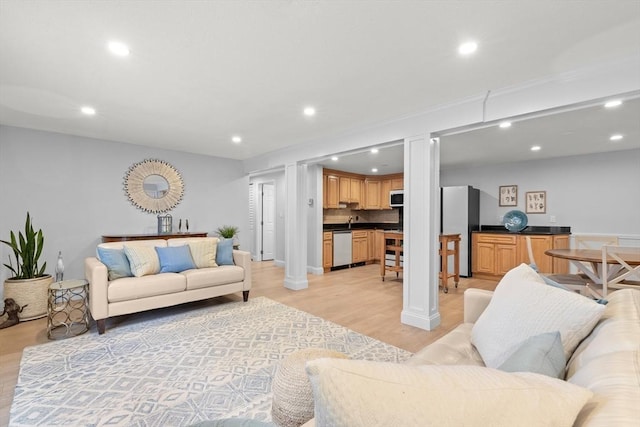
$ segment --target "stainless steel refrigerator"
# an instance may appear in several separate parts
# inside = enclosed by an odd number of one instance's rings
[[[446,234],[461,234],[460,251],[460,275],[466,277],[471,277],[471,232],[479,230],[480,220],[480,191],[470,186],[441,187],[441,233]],[[449,258],[449,273],[453,273],[453,259]]]

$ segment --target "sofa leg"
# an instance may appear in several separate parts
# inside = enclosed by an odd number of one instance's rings
[[[248,301],[249,293],[249,291],[244,291],[242,292],[243,296],[243,301],[246,302]]]
[[[96,321],[98,330],[98,333],[101,335],[105,333],[105,319],[100,319]]]

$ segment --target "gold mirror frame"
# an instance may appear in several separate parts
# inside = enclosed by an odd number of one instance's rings
[[[164,161],[153,159],[146,159],[131,166],[125,176],[124,181],[124,189],[128,198],[133,205],[145,212],[157,214],[169,211],[179,204],[182,199],[184,190],[184,184],[180,173],[170,164]],[[168,181],[169,188],[166,194],[161,198],[154,198],[149,196],[144,190],[144,180],[151,175],[159,175]]]

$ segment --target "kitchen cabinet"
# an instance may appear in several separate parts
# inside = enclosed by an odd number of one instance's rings
[[[380,247],[379,246],[375,246],[376,242],[375,238],[376,234],[375,230],[368,230],[367,232],[368,246],[368,252],[367,261],[369,261],[373,262],[375,259],[375,255],[377,251],[376,249]]]
[[[529,260],[525,235],[477,232],[472,234],[472,272],[474,277],[496,279],[502,276],[511,269],[522,263],[529,264]],[[554,259],[544,254],[547,249],[568,247],[569,241],[569,235],[533,235],[528,235],[531,239],[534,256],[538,264],[539,271],[543,273],[564,274],[568,273],[568,263]]]
[[[392,180],[390,179],[385,179],[381,181],[381,209],[391,209],[389,202],[390,202],[389,198],[390,190],[391,192]]]
[[[384,238],[384,230],[376,230],[375,232],[375,236],[373,259],[375,261],[381,261],[382,259],[382,249]]]
[[[374,180],[366,179],[364,183],[365,187],[364,209],[369,209],[373,210],[382,208],[381,203],[381,182],[378,180]]]
[[[352,263],[366,262],[368,258],[368,230],[353,230],[352,233]]]
[[[393,178],[391,181],[391,190],[403,190],[404,188],[404,181],[403,177],[396,177],[398,178]]]
[[[323,180],[324,188],[324,193],[323,197],[324,201],[323,207],[328,208],[337,209],[339,204],[339,178],[334,175],[326,175],[323,177],[327,180]]]
[[[326,271],[333,266],[333,232],[323,232],[323,268]]]
[[[356,203],[360,204],[361,202],[364,183],[363,179],[349,177],[343,176],[339,176],[339,202],[344,203]]]

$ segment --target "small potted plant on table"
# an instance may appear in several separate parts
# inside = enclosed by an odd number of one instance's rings
[[[9,257],[9,264],[3,264],[14,274],[4,282],[4,299],[11,298],[23,309],[19,315],[20,320],[31,320],[47,316],[47,309],[48,289],[53,280],[51,275],[45,274],[46,262],[39,268],[38,262],[42,253],[44,241],[43,233],[41,229],[36,232],[33,227],[29,213],[27,213],[24,234],[20,231],[17,238],[14,232],[10,231],[10,241],[0,240],[11,248],[16,260],[16,266]]]
[[[225,239],[233,239],[233,249],[239,249],[239,242],[236,236],[239,232],[238,227],[234,226],[229,226],[225,225],[217,228],[216,230],[216,234],[221,237]]]

